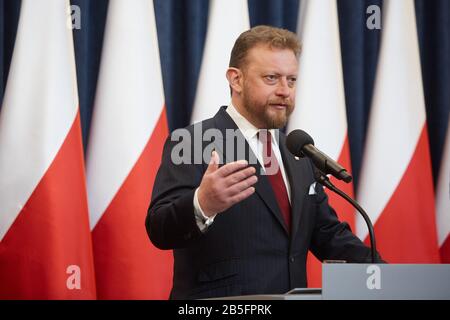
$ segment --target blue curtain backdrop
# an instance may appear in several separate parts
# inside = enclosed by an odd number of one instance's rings
[[[188,125],[196,89],[207,27],[209,0],[154,0],[169,126],[171,130]],[[380,41],[380,31],[366,28],[367,7],[373,4],[382,6],[382,0],[338,0],[341,45],[352,164],[356,183],[359,175],[368,121]],[[450,105],[450,4],[448,0],[415,0],[421,58],[434,179],[437,177],[448,120]],[[81,7],[81,29],[75,29],[74,33],[80,106],[84,143],[88,141],[89,129],[101,53],[104,28],[109,0],[72,0],[71,4]],[[268,24],[296,31],[299,0],[248,0],[251,25]],[[20,0],[0,0],[0,101],[2,100],[7,78],[15,37],[20,9]]]

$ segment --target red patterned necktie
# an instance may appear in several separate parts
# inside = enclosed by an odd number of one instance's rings
[[[274,192],[277,202],[283,216],[288,231],[290,234],[291,226],[291,208],[286,187],[282,175],[279,164],[275,155],[272,151],[271,134],[269,130],[263,130],[258,133],[258,137],[263,145],[263,156],[264,166],[266,169],[266,174]]]

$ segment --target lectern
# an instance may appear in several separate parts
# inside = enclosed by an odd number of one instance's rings
[[[217,298],[220,299],[251,300],[417,300],[450,300],[450,264],[366,264],[328,263],[322,265],[322,289],[295,289],[286,294],[266,295],[252,295]]]

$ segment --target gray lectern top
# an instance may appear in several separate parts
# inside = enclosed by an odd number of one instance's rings
[[[322,283],[323,287],[322,298],[326,300],[336,300],[349,299],[358,300],[362,299],[367,300],[379,299],[388,300],[437,300],[450,299],[450,264],[323,264],[322,271]]]
[[[254,295],[217,298],[215,299],[250,300],[450,300],[450,264],[369,264],[323,263],[322,268],[322,290],[303,288],[295,289],[284,295]]]

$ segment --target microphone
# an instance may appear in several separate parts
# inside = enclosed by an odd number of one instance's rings
[[[319,170],[325,174],[331,174],[336,178],[345,182],[348,183],[352,180],[352,176],[338,163],[322,152],[314,146],[314,142],[310,135],[304,131],[299,129],[295,129],[287,135],[286,145],[289,151],[296,156],[301,157],[307,157],[311,159],[313,163]]]
[[[298,129],[289,133],[287,137],[286,144],[289,151],[296,156],[301,157],[307,157],[311,159],[314,165],[314,176],[316,181],[342,197],[350,203],[363,217],[367,225],[369,233],[371,248],[371,257],[372,263],[377,263],[376,246],[375,236],[372,224],[369,217],[362,207],[354,200],[334,185],[326,175],[331,174],[338,179],[343,180],[348,183],[352,180],[351,175],[345,169],[332,159],[323,153],[315,147],[313,139],[305,131]]]

